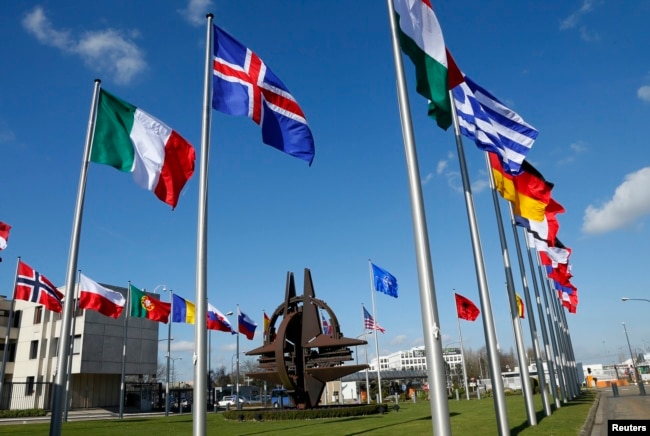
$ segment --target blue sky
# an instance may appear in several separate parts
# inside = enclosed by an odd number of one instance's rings
[[[0,293],[11,296],[17,255],[59,286],[64,285],[73,215],[94,79],[100,77],[104,88],[166,122],[200,149],[206,11],[214,12],[216,22],[257,53],[293,93],[305,113],[315,138],[316,156],[312,167],[261,143],[260,129],[250,120],[213,112],[209,177],[208,300],[224,313],[239,307],[262,326],[262,310],[270,313],[283,301],[286,271],[294,271],[300,293],[304,267],[311,269],[317,295],[335,310],[345,335],[353,338],[363,333],[361,304],[372,306],[368,259],[398,277],[400,297],[375,294],[377,322],[387,330],[378,343],[382,354],[423,344],[412,224],[386,3],[368,0],[316,2],[258,1],[246,3],[219,1],[96,1],[23,1],[6,3],[0,22],[0,53],[4,61],[0,74],[1,220],[14,226],[0,266]],[[632,347],[650,347],[647,302],[621,302],[621,297],[650,298],[650,277],[645,265],[650,205],[650,157],[645,126],[650,116],[650,58],[647,53],[649,3],[577,0],[566,2],[433,2],[446,42],[463,71],[514,109],[541,132],[528,158],[554,184],[554,198],[566,207],[558,236],[573,250],[571,262],[580,297],[579,312],[568,319],[578,361],[608,363],[628,357],[622,324],[626,323]],[[195,292],[198,173],[189,181],[175,211],[135,184],[130,175],[90,163],[78,266],[87,276],[99,282],[161,290],[164,286],[193,302]],[[407,60],[406,69],[422,181],[439,313],[445,346],[458,340],[453,291],[479,302],[453,131],[442,131],[426,115],[426,101],[415,93],[413,68]],[[504,271],[483,155],[469,141],[464,142],[500,346],[507,351],[514,343],[507,308]],[[172,357],[183,357],[176,364],[177,379],[192,379],[193,326],[172,324]],[[235,347],[234,336],[212,333],[212,365],[230,367]],[[462,323],[464,346],[477,350],[485,344],[481,321]],[[254,341],[241,340],[242,352],[261,345],[260,326]],[[166,325],[161,325],[160,338],[166,337]],[[525,322],[526,346],[531,345]]]

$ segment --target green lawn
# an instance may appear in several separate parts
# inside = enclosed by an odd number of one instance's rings
[[[226,421],[220,413],[207,413],[207,434],[212,435],[276,435],[293,436],[326,435],[330,436],[367,434],[392,436],[396,434],[419,435],[433,434],[429,403],[421,401],[417,403],[401,402],[399,411],[390,410],[387,414],[354,418],[300,421],[284,421],[246,422]],[[581,396],[558,409],[549,417],[544,416],[540,395],[535,396],[538,426],[528,427],[523,397],[519,395],[506,397],[509,423],[512,435],[556,435],[577,435],[585,421],[596,396],[595,391],[586,391]],[[186,414],[167,417],[129,418],[122,420],[80,421],[63,423],[62,435],[98,436],[107,435],[113,436],[132,435],[143,436],[192,435],[192,414]],[[451,400],[449,404],[452,434],[478,436],[497,434],[494,404],[492,397],[479,400]],[[49,424],[0,425],[0,434],[23,435],[48,435]]]

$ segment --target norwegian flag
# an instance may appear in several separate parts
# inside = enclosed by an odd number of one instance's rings
[[[378,330],[383,333],[385,333],[385,329],[381,327],[364,307],[363,309],[364,311],[364,325],[366,329],[373,330]]]
[[[261,126],[263,142],[288,154],[306,161],[311,165],[315,154],[313,137],[302,110],[288,89],[263,61],[257,55],[226,32],[215,25],[214,30],[213,94],[212,107],[216,110],[233,116],[247,116]]]
[[[31,302],[41,304],[51,311],[61,313],[62,311],[62,299],[65,295],[57,290],[55,286],[45,277],[23,262],[19,261],[14,298],[17,299]]]

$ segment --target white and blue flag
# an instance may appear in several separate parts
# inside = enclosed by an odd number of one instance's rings
[[[515,176],[521,172],[521,165],[538,135],[538,131],[487,91],[465,76],[465,81],[452,89],[461,134],[473,140],[480,149],[493,152],[499,156],[505,171]]]

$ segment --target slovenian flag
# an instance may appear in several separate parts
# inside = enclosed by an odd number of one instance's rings
[[[208,302],[207,325],[207,329],[228,332],[235,334],[230,323],[224,315],[215,307]]]

